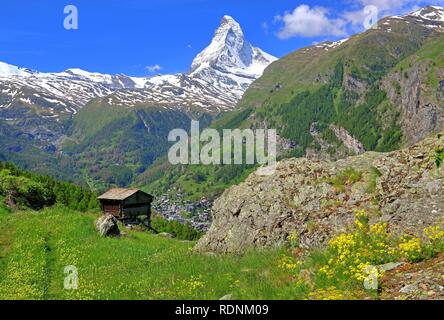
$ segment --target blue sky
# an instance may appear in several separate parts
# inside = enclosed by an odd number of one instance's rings
[[[162,69],[155,71],[161,73],[172,73],[186,71],[195,55],[208,44],[223,15],[231,15],[241,24],[248,40],[255,45],[276,56],[280,57],[301,47],[323,40],[336,40],[364,29],[364,8],[368,5],[375,5],[380,16],[405,12],[424,4],[442,4],[444,1],[398,0],[340,0],[336,1],[316,0],[293,1],[287,0],[92,0],[13,0],[0,3],[0,61],[42,71],[60,71],[73,67],[105,73],[122,73],[138,76],[152,75],[148,67],[158,65]],[[64,30],[64,6],[74,4],[79,9],[79,30]]]

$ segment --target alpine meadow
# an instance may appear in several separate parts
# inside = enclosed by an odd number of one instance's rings
[[[308,0],[306,4],[293,2],[213,1],[114,2],[78,0],[75,5],[48,3],[0,4],[0,300],[170,300],[181,304],[165,304],[164,314],[211,316],[215,311],[189,301],[218,301],[220,315],[273,315],[273,300],[444,300],[444,7],[444,1],[385,1],[341,0],[334,4],[318,0]]]

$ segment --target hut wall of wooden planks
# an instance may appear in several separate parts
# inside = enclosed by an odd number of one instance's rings
[[[151,218],[151,204],[153,200],[152,196],[138,189],[127,189],[118,188],[110,190],[98,197],[103,214],[110,214],[122,221],[129,220],[133,220],[139,216],[148,216],[148,223]]]

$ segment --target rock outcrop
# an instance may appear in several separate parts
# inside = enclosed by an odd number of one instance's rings
[[[342,127],[338,127],[332,124],[329,126],[336,136],[344,145],[349,151],[353,152],[353,154],[358,155],[363,153],[366,151],[364,145],[350,134],[346,129]]]
[[[400,123],[404,136],[404,140],[407,145],[415,144],[429,135],[429,133],[444,128],[444,111],[442,107],[442,97],[439,96],[440,86],[435,88],[431,87],[426,83],[430,67],[428,63],[418,63],[409,69],[402,72],[400,71],[388,75],[383,82],[383,86],[389,98],[393,105],[400,106]]]
[[[215,203],[212,211],[213,223],[209,231],[198,243],[195,249],[200,252],[241,253],[251,247],[275,247],[287,242],[288,235],[297,233],[301,248],[312,248],[322,246],[333,236],[345,231],[353,225],[356,211],[363,209],[369,213],[371,222],[386,221],[394,234],[418,234],[426,227],[444,220],[444,169],[437,169],[434,160],[435,149],[444,146],[444,135],[440,134],[424,140],[416,145],[404,150],[383,154],[370,152],[335,162],[310,161],[306,159],[291,159],[280,162],[275,173],[270,176],[260,176],[254,173],[243,183],[227,190]]]
[[[118,236],[120,235],[120,231],[117,223],[117,219],[113,216],[108,214],[101,217],[97,220],[96,224],[96,228],[99,233],[102,237],[109,237]]]

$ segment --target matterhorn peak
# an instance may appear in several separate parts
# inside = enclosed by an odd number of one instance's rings
[[[212,40],[209,46],[196,57],[192,64],[192,72],[202,66],[214,66],[225,63],[236,65],[240,63],[244,63],[244,61],[235,61],[239,56],[239,52],[251,45],[245,41],[243,32],[238,22],[231,17],[232,16],[225,15],[222,19],[219,26],[215,32]],[[230,60],[228,56],[231,56],[231,62]]]
[[[239,23],[229,15],[224,15],[219,25],[209,46],[200,53],[193,61],[190,73],[191,76],[199,75],[208,77],[216,72],[222,73],[226,75],[230,74],[247,78],[256,78],[262,74],[265,67],[277,58],[267,54],[258,48],[253,47],[245,38],[243,31]]]
[[[219,28],[217,29],[215,33],[215,37],[219,36],[217,35],[223,36],[227,36],[228,32],[232,32],[236,34],[241,37],[243,37],[243,32],[241,27],[239,23],[233,18],[231,16],[225,15],[221,20]]]
[[[222,18],[221,22],[221,26],[226,24],[235,26],[240,27],[239,23],[232,17],[228,15],[224,15]]]

